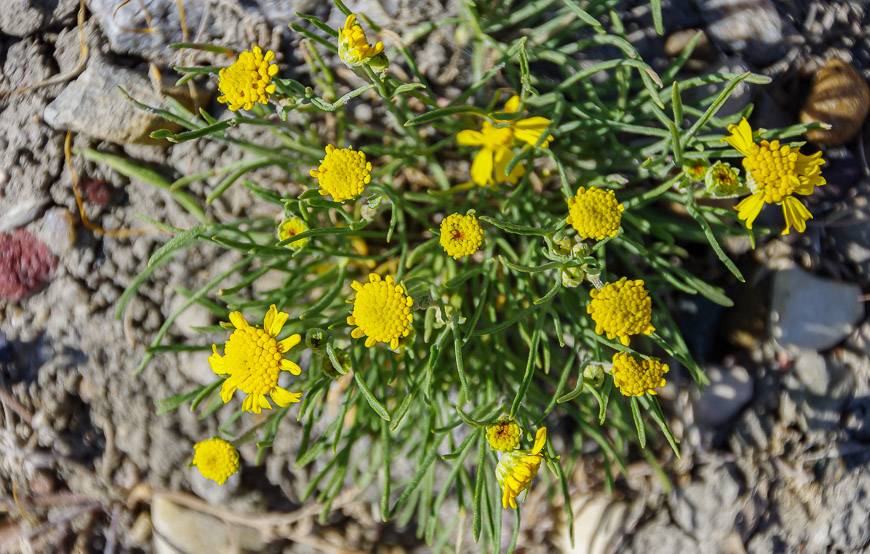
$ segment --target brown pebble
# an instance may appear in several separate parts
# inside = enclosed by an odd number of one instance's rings
[[[804,123],[821,122],[829,124],[831,129],[817,129],[807,132],[807,138],[815,143],[832,146],[842,145],[853,138],[862,126],[870,108],[870,89],[864,79],[850,64],[838,59],[831,59],[815,73],[809,95],[800,113],[800,121]]]
[[[665,53],[670,57],[678,57],[696,34],[700,33],[701,35],[696,46],[691,55],[691,59],[701,59],[709,61],[712,57],[712,51],[708,37],[702,30],[694,29],[686,29],[673,32],[667,37],[664,47]]]

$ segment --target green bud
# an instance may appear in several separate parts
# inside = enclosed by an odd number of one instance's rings
[[[585,381],[596,389],[603,384],[605,375],[604,369],[601,364],[591,363],[584,368],[583,375]]]

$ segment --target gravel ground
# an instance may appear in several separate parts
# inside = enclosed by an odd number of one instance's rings
[[[170,149],[142,142],[153,120],[134,111],[117,92],[117,83],[155,95],[168,92],[190,99],[191,91],[168,91],[157,75],[168,63],[209,61],[179,58],[164,46],[187,36],[243,48],[253,40],[277,50],[285,65],[305,70],[285,23],[297,10],[315,13],[336,26],[342,16],[326,3],[309,0],[188,0],[186,32],[181,29],[175,0],[90,1],[79,26],[77,0],[0,0],[0,107],[0,248],[19,248],[34,260],[32,276],[0,283],[0,549],[8,551],[206,551],[233,541],[250,551],[424,552],[411,532],[378,523],[370,504],[377,493],[349,491],[325,525],[297,501],[301,472],[286,461],[299,439],[287,425],[266,468],[246,471],[235,486],[213,489],[188,468],[191,442],[215,430],[183,409],[170,416],[156,416],[153,402],[209,380],[211,373],[203,355],[159,356],[141,376],[132,373],[158,327],[183,298],[180,290],[195,288],[233,260],[202,247],[160,268],[139,292],[122,321],[114,318],[114,303],[165,238],[146,224],[140,214],[156,214],[172,225],[188,227],[195,222],[157,190],[78,158],[75,162],[89,219],[104,228],[133,230],[122,237],[93,233],[81,221],[63,148],[66,130],[73,130],[76,147],[92,146],[149,163],[171,176],[206,170],[213,159],[242,159],[242,153],[230,147],[190,142]],[[680,460],[667,460],[668,488],[644,462],[632,467],[611,496],[604,493],[599,468],[585,466],[573,477],[576,544],[571,548],[559,506],[551,507],[541,486],[526,501],[522,552],[861,552],[870,548],[870,324],[863,313],[870,276],[870,186],[864,120],[845,117],[825,149],[829,185],[812,199],[815,218],[804,235],[773,240],[754,252],[738,241],[728,245],[751,284],[730,290],[737,306],[727,311],[690,297],[675,306],[688,340],[714,382],[705,392],[691,392],[677,374],[663,394],[685,452]],[[847,1],[663,0],[666,37],[655,37],[647,2],[618,2],[630,38],[649,62],[660,68],[690,30],[705,30],[708,45],[688,70],[699,73],[723,67],[750,69],[774,77],[767,88],[745,88],[727,108],[733,112],[754,101],[753,124],[770,127],[796,123],[816,72],[833,56],[848,61],[863,81],[870,77],[869,15],[862,4]],[[462,90],[466,53],[452,45],[453,28],[445,25],[416,46],[421,69],[448,99]],[[393,30],[459,13],[458,2],[429,0],[364,0],[348,4]],[[227,218],[262,210],[238,187],[216,203],[215,218]],[[173,326],[172,334],[202,338],[193,328],[215,323],[207,311],[189,310]],[[230,513],[245,519],[250,532],[239,533],[219,523]],[[279,511],[286,520],[277,531],[253,515]],[[212,178],[192,188],[198,194],[217,183]],[[200,89],[194,98],[206,102],[214,91]],[[281,175],[261,172],[258,178],[277,181]],[[149,20],[131,5],[147,5]]]

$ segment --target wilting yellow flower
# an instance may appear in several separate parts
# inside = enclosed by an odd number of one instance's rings
[[[271,305],[265,315],[262,328],[250,325],[239,311],[229,313],[230,322],[235,328],[224,345],[224,356],[218,355],[217,346],[213,344],[213,353],[208,360],[215,374],[228,376],[222,386],[220,394],[224,403],[228,403],[238,389],[247,394],[241,407],[244,411],[260,413],[262,409],[272,409],[267,397],[268,394],[278,407],[286,407],[293,403],[300,402],[302,392],[291,392],[277,385],[280,371],[288,371],[295,376],[301,374],[301,367],[282,356],[301,341],[301,334],[293,334],[280,341],[277,338],[290,314],[278,311],[275,305]]]
[[[191,465],[196,467],[205,478],[215,481],[218,485],[223,485],[228,478],[239,470],[239,454],[232,444],[221,438],[215,437],[198,442],[194,446],[194,454]]]
[[[771,141],[763,140],[757,145],[754,141],[751,128],[746,119],[742,119],[738,125],[732,125],[727,129],[731,134],[723,139],[744,156],[743,165],[750,178],[748,184],[753,193],[735,206],[740,220],[744,221],[749,230],[765,203],[782,205],[785,221],[785,228],[781,234],[788,234],[793,226],[799,233],[805,230],[807,220],[813,217],[801,201],[795,198],[794,194],[809,195],[813,193],[815,187],[825,185],[826,181],[821,174],[821,166],[825,163],[820,152],[807,156],[787,145],[781,145],[778,140]]]
[[[486,435],[488,443],[492,449],[506,452],[515,450],[519,445],[521,433],[521,427],[513,420],[508,418],[504,418],[486,428]]]
[[[566,221],[577,231],[581,238],[599,240],[617,235],[621,224],[621,217],[625,207],[618,202],[613,191],[591,187],[587,189],[581,186],[574,197],[568,198],[569,214]]]
[[[301,218],[295,215],[286,218],[278,227],[278,238],[281,242],[287,240],[299,234],[309,230],[308,224]],[[306,237],[285,244],[287,247],[294,250],[299,250],[305,246],[310,239]]]
[[[617,337],[622,344],[628,346],[630,335],[645,334],[650,334],[656,330],[651,324],[651,299],[648,292],[645,288],[643,280],[628,280],[623,277],[619,281],[607,284],[599,289],[595,289],[590,292],[591,300],[587,307],[587,311],[591,316],[596,325],[595,332],[600,335],[605,334],[610,341]]]
[[[387,276],[383,279],[377,274],[371,272],[367,283],[352,282],[351,286],[356,292],[353,304],[352,315],[347,318],[347,324],[357,326],[350,335],[355,339],[366,336],[365,347],[372,347],[378,342],[388,343],[392,349],[398,348],[400,339],[408,336],[411,332],[413,317],[411,310],[413,303],[403,285],[395,282],[392,276]]]
[[[718,197],[731,197],[740,195],[748,192],[747,188],[741,181],[737,170],[727,163],[718,161],[708,168],[704,179],[706,188],[711,195]]]
[[[546,442],[547,431],[545,427],[541,427],[537,431],[534,444],[532,450],[515,450],[501,454],[496,469],[496,478],[502,489],[502,504],[505,509],[509,508],[516,509],[517,505],[516,499],[518,495],[528,488],[536,475],[543,460],[542,450]]]
[[[227,104],[231,111],[248,110],[252,109],[255,103],[267,104],[270,95],[276,91],[276,85],[270,81],[278,73],[278,66],[271,63],[275,58],[275,52],[267,51],[264,55],[260,47],[254,45],[251,50],[241,52],[235,62],[219,71],[219,78],[218,87],[221,94],[218,98],[219,102]]]
[[[339,149],[330,144],[325,147],[325,155],[318,168],[310,170],[310,175],[318,180],[321,195],[331,195],[334,201],[340,202],[358,197],[363,191],[366,185],[370,183],[372,164],[366,161],[366,156],[364,152],[346,148]]]
[[[466,146],[482,146],[475,156],[470,169],[472,181],[479,186],[491,186],[501,183],[515,184],[524,173],[524,169],[521,164],[516,164],[510,174],[506,173],[507,165],[515,158],[511,146],[515,137],[510,127],[495,127],[489,121],[484,121],[480,131],[468,130],[460,131],[457,135],[458,144]]]
[[[451,214],[443,219],[440,226],[440,243],[448,255],[458,259],[476,252],[482,243],[484,234],[476,216],[470,213],[465,215],[459,214]]]
[[[694,181],[699,181],[703,180],[709,166],[703,162],[697,161],[695,162],[689,162],[684,168],[685,173]]]
[[[550,124],[550,120],[540,116],[535,116],[523,119],[503,120],[508,121],[516,139],[533,146],[537,143],[542,134],[546,131]],[[516,113],[519,108],[521,100],[518,95],[513,95],[506,103],[503,109],[504,113]],[[547,148],[554,139],[553,135],[547,135],[540,145],[541,148]]]
[[[338,51],[340,59],[346,64],[351,67],[364,65],[383,52],[384,47],[383,42],[379,41],[372,45],[368,43],[365,32],[358,22],[356,14],[349,14],[346,19],[343,27],[339,30]]]
[[[666,385],[666,381],[663,375],[669,371],[669,366],[657,359],[639,359],[626,352],[618,352],[613,355],[612,362],[612,374],[615,384],[624,396],[641,396],[647,393],[654,395],[658,394],[655,389]]]

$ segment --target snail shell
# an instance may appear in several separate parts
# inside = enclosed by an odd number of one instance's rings
[[[809,95],[800,113],[800,121],[804,123],[823,122],[831,125],[830,129],[817,129],[807,132],[807,138],[816,143],[833,146],[844,144],[855,136],[861,127],[870,109],[870,88],[860,74],[849,64],[838,59],[830,59],[814,76]]]

